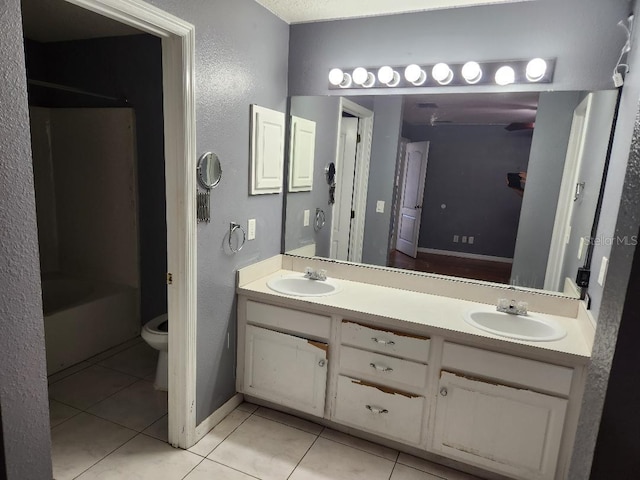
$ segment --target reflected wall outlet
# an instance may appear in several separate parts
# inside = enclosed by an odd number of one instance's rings
[[[256,237],[256,219],[249,219],[248,221],[247,236],[247,240],[254,240]]]
[[[309,226],[310,222],[310,210],[304,210],[304,213],[303,226]]]
[[[468,239],[468,244],[473,244],[474,242],[474,236],[469,236]]]
[[[467,243],[467,236],[462,236],[462,243]]]
[[[379,213],[384,213],[384,209],[385,203],[384,201],[377,201],[376,208],[376,212]]]
[[[457,235],[453,235],[453,241],[454,243],[458,243],[459,241],[459,236]]]

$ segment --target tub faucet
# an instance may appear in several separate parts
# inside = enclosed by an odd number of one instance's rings
[[[326,270],[322,269],[316,271],[314,270],[310,267],[306,267],[305,269],[305,273],[304,278],[309,278],[307,279],[314,280],[325,281],[327,278],[326,274]]]
[[[500,298],[496,308],[498,312],[502,312],[515,315],[527,315],[528,304],[522,301],[518,302],[513,299]]]

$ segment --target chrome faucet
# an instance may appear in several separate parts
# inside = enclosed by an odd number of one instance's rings
[[[305,273],[304,278],[309,278],[307,279],[314,280],[325,281],[327,278],[326,274],[326,270],[322,269],[316,271],[314,270],[310,267],[306,267],[305,269]]]
[[[512,299],[500,298],[496,307],[497,311],[515,315],[527,315],[528,303],[521,301],[517,302],[516,300]]]

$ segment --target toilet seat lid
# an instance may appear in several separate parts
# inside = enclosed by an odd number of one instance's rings
[[[168,334],[168,314],[165,313],[154,318],[145,324],[144,327],[148,331],[160,334]]]

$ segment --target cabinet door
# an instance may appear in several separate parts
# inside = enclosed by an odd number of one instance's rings
[[[437,399],[433,445],[433,449],[443,455],[522,479],[554,479],[564,422],[567,400],[528,391],[469,379],[442,371]]]
[[[253,326],[247,324],[246,331],[244,393],[321,417],[324,413],[327,372],[327,360],[328,344],[313,341]]]

